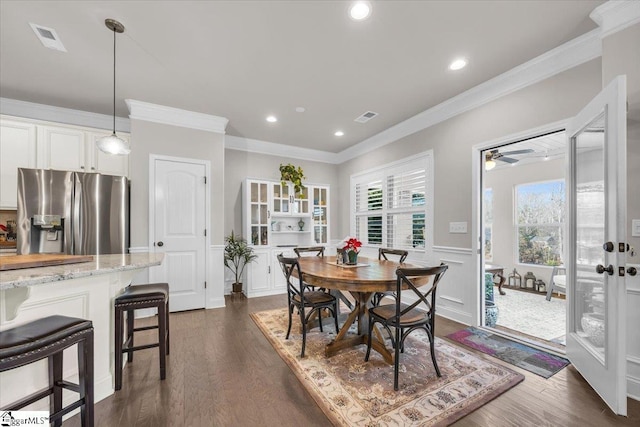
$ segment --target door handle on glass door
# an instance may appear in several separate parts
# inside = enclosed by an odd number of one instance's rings
[[[597,273],[602,274],[606,271],[608,274],[609,275],[613,275],[614,273],[614,269],[612,265],[609,265],[609,266],[605,268],[603,265],[599,264],[596,267],[596,271]]]

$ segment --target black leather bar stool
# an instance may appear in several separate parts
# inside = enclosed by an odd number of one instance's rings
[[[159,347],[160,365],[160,377],[163,381],[166,377],[166,357],[169,353],[169,287],[167,283],[154,283],[156,284],[133,285],[128,286],[121,295],[115,298],[115,390],[120,390],[122,386],[122,376],[123,354],[127,353],[127,362],[133,362],[133,352],[138,350]],[[134,328],[134,311],[142,308],[158,308],[158,324],[151,326]],[[140,331],[158,328],[158,343],[134,346],[134,332]],[[127,315],[127,338],[123,345],[124,338],[123,331],[125,311]]]
[[[94,422],[94,330],[91,321],[77,318],[56,315],[44,318],[0,332],[0,373],[47,358],[49,367],[49,386],[1,409],[1,411],[18,410],[48,396],[50,400],[50,421],[56,426],[62,426],[62,416],[81,407],[81,426],[92,427]],[[78,361],[79,383],[75,384],[63,380],[63,351],[74,344],[78,346]],[[79,394],[79,400],[62,408],[62,388],[74,391]]]

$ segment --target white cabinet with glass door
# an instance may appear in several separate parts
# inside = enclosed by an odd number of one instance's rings
[[[271,220],[270,229],[272,237],[272,246],[279,246],[285,245],[300,246],[308,245],[312,243],[311,234],[312,229],[310,207],[309,193],[310,189],[307,185],[298,193],[296,193],[292,184],[283,184],[280,182],[271,182]]]
[[[243,217],[244,231],[243,236],[249,244],[255,247],[265,247],[269,245],[269,222],[270,218],[269,203],[269,188],[270,182],[249,179],[244,182],[243,192],[244,194]]]
[[[329,187],[325,186],[311,186],[310,191],[312,198],[312,209],[313,239],[315,244],[326,244],[329,240],[329,219],[328,215],[329,211]]]
[[[271,210],[274,215],[281,216],[309,215],[310,212],[309,207],[309,188],[305,186],[299,193],[295,193],[293,185],[279,182],[271,182],[272,192],[272,208]]]

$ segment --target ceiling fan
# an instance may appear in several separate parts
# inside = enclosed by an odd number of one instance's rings
[[[519,159],[508,157],[509,156],[532,153],[535,151],[532,149],[525,149],[508,151],[504,152],[500,152],[499,149],[495,149],[486,152],[485,157],[485,169],[489,170],[493,169],[496,165],[496,160],[502,161],[511,164],[517,163]]]

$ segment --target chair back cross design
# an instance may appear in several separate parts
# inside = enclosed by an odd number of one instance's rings
[[[405,341],[408,335],[419,329],[425,331],[429,339],[431,357],[437,376],[441,375],[436,359],[434,342],[435,332],[436,294],[438,284],[449,267],[445,263],[439,266],[427,268],[405,268],[399,267],[396,271],[397,278],[396,283],[396,299],[395,304],[380,305],[369,310],[369,325],[367,349],[365,360],[369,360],[374,324],[378,323],[386,329],[389,334],[395,351],[394,362],[394,389],[398,391],[399,353],[404,350]],[[433,276],[430,287],[423,291],[424,286],[416,284],[417,279]],[[412,304],[402,304],[402,294],[408,292],[417,298]],[[394,327],[395,333],[391,332]]]
[[[304,254],[314,254],[319,257],[324,257],[325,246],[313,246],[311,247],[298,247],[294,248],[294,251],[298,257],[304,256]]]
[[[408,256],[408,251],[406,250],[387,248],[379,248],[378,255],[378,259],[381,260],[393,261],[393,259],[389,259],[388,255],[398,256],[397,262],[400,264],[404,263],[404,262]],[[397,295],[391,291],[387,292],[379,292],[375,293],[372,299],[372,304],[377,307],[381,302],[386,295],[395,299]]]

